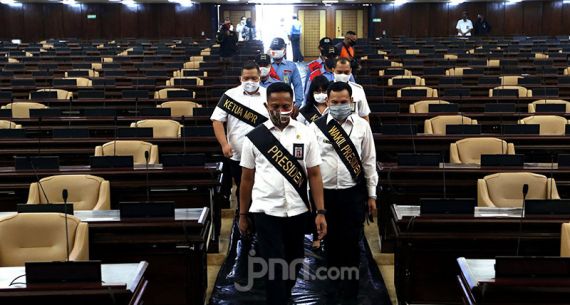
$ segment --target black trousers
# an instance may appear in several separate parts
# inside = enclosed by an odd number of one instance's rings
[[[298,262],[304,258],[304,230],[310,213],[305,213],[291,217],[277,217],[271,216],[261,213],[255,213],[254,216],[255,227],[257,236],[257,245],[262,259],[269,264],[268,271],[275,270],[265,276],[266,280],[266,304],[271,305],[283,305],[288,304],[295,281],[302,264],[296,264],[295,272],[294,276],[288,272],[293,261]],[[271,260],[276,261],[287,262],[287,267],[284,271],[282,264],[276,263],[271,264]]]
[[[362,186],[356,186],[352,188],[340,190],[336,190],[324,189],[324,201],[327,212],[326,216],[328,232],[325,238],[325,244],[328,266],[338,268],[358,268],[360,261],[360,251],[359,242],[363,229],[363,223],[365,215],[365,206],[368,197],[366,188]],[[359,281],[354,278],[350,280],[342,279],[334,284],[336,288],[334,292],[344,299],[355,299],[358,294],[358,287]]]
[[[304,58],[301,52],[300,41],[300,35],[296,34],[297,35],[291,35],[291,41],[293,53],[293,62],[301,62],[305,59]]]

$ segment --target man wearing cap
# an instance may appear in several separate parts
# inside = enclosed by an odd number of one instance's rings
[[[255,61],[258,65],[260,69],[260,86],[266,88],[270,85],[276,82],[280,81],[275,79],[270,75],[271,67],[271,62],[270,57],[266,54],[259,54],[255,57]]]
[[[295,98],[294,104],[297,111],[303,104],[304,96],[303,86],[299,70],[295,63],[284,59],[286,52],[286,46],[285,41],[281,38],[274,38],[271,43],[270,46],[269,54],[273,61],[271,67],[270,76],[277,80],[285,83],[293,87]]]
[[[305,98],[308,93],[308,91],[313,79],[318,76],[321,75],[325,76],[329,81],[334,81],[334,75],[332,69],[334,68],[335,62],[338,57],[338,51],[332,43],[332,39],[325,37],[320,40],[319,45],[319,50],[321,55],[317,59],[313,61],[308,64],[309,72],[307,75],[305,82]],[[353,75],[351,75],[349,81],[355,82]]]

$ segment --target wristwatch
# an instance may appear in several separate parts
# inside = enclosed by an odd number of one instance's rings
[[[326,215],[326,212],[328,212],[324,209],[320,210],[317,210],[316,213],[317,215],[321,214],[319,215]]]

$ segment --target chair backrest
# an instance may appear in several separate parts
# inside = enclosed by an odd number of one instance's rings
[[[0,219],[0,266],[4,267],[11,266],[23,266],[25,262],[44,261],[62,261],[66,259],[66,243],[65,236],[64,215],[57,213],[21,213],[7,216]],[[89,252],[88,227],[87,223],[83,223],[76,217],[69,215],[67,217],[67,225],[69,234],[70,256],[70,260],[89,260]]]
[[[486,154],[515,154],[515,149],[513,144],[497,138],[487,137],[476,137],[472,138],[466,138],[450,144],[450,162],[458,164],[480,164],[481,160],[481,155]]]
[[[409,70],[405,69],[395,69],[398,70],[402,70],[404,76],[411,76],[412,74],[413,73]],[[389,74],[385,71],[387,70],[379,70],[379,76],[383,76]],[[402,67],[400,66],[391,66],[394,67]]]
[[[60,100],[68,100],[72,98],[73,96],[73,92],[68,91],[61,89],[40,89],[36,91],[39,92],[56,92],[57,94],[57,99]],[[30,92],[29,99],[32,99],[31,93]]]
[[[15,103],[10,103],[5,105],[0,108],[3,109],[11,109],[12,111],[12,117],[15,118],[30,118],[30,115],[29,110],[32,109],[43,109],[48,108],[47,106],[40,103],[32,102],[13,102]]]
[[[424,134],[442,135],[446,135],[446,125],[452,125],[461,124],[468,125],[477,124],[477,120],[465,116],[459,115],[441,115],[425,120],[424,125]]]
[[[498,173],[486,176],[482,179],[478,179],[478,205],[492,207],[518,207],[522,206],[522,189],[524,184],[529,184],[529,190],[526,199],[560,199],[554,179],[548,178],[546,176],[527,172],[509,172],[507,173]]]
[[[561,257],[570,257],[570,223],[563,223],[561,227]]]
[[[519,79],[523,78],[520,76],[514,76],[510,75],[508,76],[500,76],[501,84],[503,86],[517,86],[518,84]]]
[[[405,87],[401,89],[397,90],[397,96],[398,98],[402,97],[402,91],[409,90],[426,90],[426,97],[430,97],[435,98],[433,97],[438,97],[438,91],[439,90],[424,86],[412,86],[408,87]]]
[[[569,124],[566,118],[560,116],[550,115],[535,115],[533,116],[527,117],[519,120],[518,123],[521,124],[536,124],[540,125],[540,135],[564,135],[565,133],[566,124]]]
[[[454,67],[456,68],[451,68],[447,70],[446,71],[446,76],[463,76],[464,74],[464,70],[473,69],[469,67]]]
[[[202,106],[197,103],[189,101],[168,101],[156,106],[159,108],[171,108],[171,116],[176,117],[180,117],[182,116],[189,117],[193,116],[193,112],[194,108],[201,108]]]
[[[64,78],[67,79],[74,79],[76,82],[76,86],[79,87],[92,87],[92,82],[90,79],[81,77],[77,77],[75,78],[71,77],[69,78]]]
[[[59,203],[63,202],[62,193],[63,189],[68,189],[68,202],[73,204],[75,210],[110,210],[110,186],[108,181],[100,177],[89,175],[54,175],[56,176],[45,177],[40,180],[43,191],[40,189],[38,183],[31,183],[27,203],[32,204]]]
[[[95,77],[99,77],[99,72],[96,71],[92,69],[75,69],[72,71],[88,71],[88,76],[92,78]],[[68,76],[69,78],[68,72],[65,72],[64,76],[67,78]]]
[[[0,129],[21,129],[22,127],[21,125],[14,122],[13,122],[6,120],[0,120]]]
[[[420,54],[420,50],[418,49],[407,49],[406,51],[405,49],[405,54],[412,55],[418,55]]]
[[[412,113],[429,113],[429,105],[434,104],[449,104],[449,102],[444,100],[422,100],[424,101],[419,101],[409,105],[409,112]]]
[[[494,95],[494,90],[508,90],[513,89],[518,90],[518,97],[532,97],[532,90],[526,88],[521,86],[510,86],[506,85],[504,86],[499,86],[492,89],[489,89],[489,97],[493,97]]]
[[[149,151],[149,164],[154,164],[158,163],[158,147],[150,143],[144,141],[134,140],[118,140],[109,142],[95,148],[95,156],[111,156],[115,155],[120,156],[133,156],[134,164],[146,164],[145,155],[145,151]]]
[[[425,79],[422,78],[417,76],[410,75],[410,76],[405,75],[401,75],[399,76],[395,76],[393,77],[388,80],[388,84],[389,86],[393,86],[394,85],[394,81],[400,79],[411,79],[415,81],[414,85],[417,86],[425,86]]]
[[[200,67],[200,62],[196,62],[190,61],[184,63],[183,66],[184,69],[199,69]]]
[[[541,99],[543,100],[538,100],[528,104],[528,112],[531,113],[535,113],[538,104],[562,104],[566,105],[566,113],[570,113],[570,102],[566,101],[567,100],[555,99]]]
[[[487,62],[487,67],[500,67],[500,63],[501,64],[499,59],[488,59]]]
[[[191,62],[203,62],[204,60],[204,56],[191,56],[190,59]]]
[[[171,91],[189,91],[189,90],[182,88],[166,88],[156,91],[154,94],[154,98],[157,99],[166,99],[168,96],[168,92]],[[192,96],[194,99],[195,95],[195,92],[192,92]]]
[[[153,138],[176,138],[180,137],[181,133],[182,125],[176,121],[167,119],[149,119],[145,120],[141,120],[137,122],[131,123],[130,127],[153,128]]]
[[[444,54],[443,58],[447,60],[456,60],[458,59],[458,55],[454,54]]]

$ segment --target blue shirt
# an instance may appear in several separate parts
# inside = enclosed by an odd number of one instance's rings
[[[303,86],[301,78],[300,73],[295,63],[284,59],[279,63],[273,62],[272,65],[273,68],[279,77],[280,81],[288,84],[293,86],[295,97],[295,104],[299,109],[302,105],[304,100],[304,93]]]
[[[266,88],[272,84],[280,81],[273,78],[269,76],[265,81],[261,80],[260,82],[260,86]]]
[[[291,27],[290,35],[301,35],[301,31],[302,27],[301,22],[297,20],[294,20]]]

